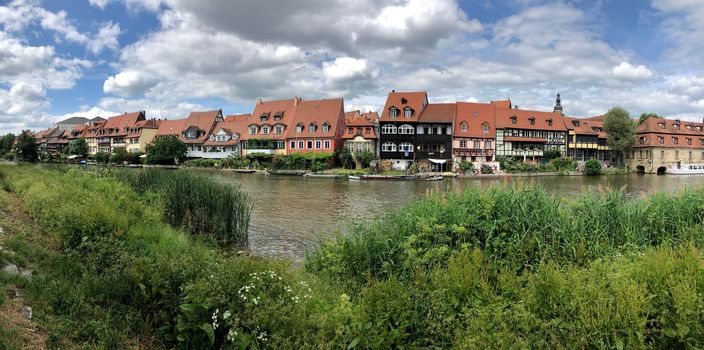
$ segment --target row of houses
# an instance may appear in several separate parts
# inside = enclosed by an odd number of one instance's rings
[[[57,154],[78,138],[86,138],[89,153],[110,152],[121,146],[130,152],[144,152],[148,144],[158,137],[173,135],[188,145],[188,158],[224,158],[232,155],[245,156],[257,153],[279,155],[303,152],[320,152],[331,153],[345,147],[354,153],[373,152],[383,167],[402,170],[415,164],[421,169],[440,171],[456,169],[461,162],[468,161],[479,164],[496,161],[497,157],[510,157],[529,162],[545,161],[548,149],[581,161],[593,158],[606,162],[613,161],[604,130],[604,116],[574,117],[564,115],[559,92],[552,111],[537,111],[518,108],[510,99],[479,103],[462,102],[448,103],[429,103],[427,92],[401,92],[391,91],[380,114],[375,112],[345,111],[343,99],[304,100],[299,98],[269,101],[257,100],[252,113],[224,116],[222,110],[193,112],[183,119],[148,119],[144,111],[123,114],[103,119],[71,118],[35,135],[41,151]],[[636,143],[627,156],[628,167],[646,172],[657,172],[678,161],[704,161],[704,123],[652,118],[638,126]]]

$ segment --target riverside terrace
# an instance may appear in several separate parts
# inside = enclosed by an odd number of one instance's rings
[[[604,116],[583,117],[565,116],[559,93],[553,111],[535,111],[517,108],[510,99],[480,103],[430,103],[426,91],[402,92],[390,91],[380,113],[354,111],[346,113],[343,98],[306,100],[297,97],[272,101],[257,100],[252,113],[224,116],[222,110],[191,112],[188,117],[180,119],[148,119],[145,110],[105,118],[73,118],[55,124],[51,128],[33,133],[40,153],[55,156],[60,153],[68,153],[76,140],[85,137],[91,156],[100,151],[110,153],[121,147],[132,153],[144,153],[148,144],[158,137],[173,135],[188,145],[188,158],[222,159],[232,155],[242,157],[254,154],[285,155],[295,153],[333,153],[346,147],[354,153],[367,151],[375,154],[382,168],[404,170],[415,164],[420,169],[440,171],[456,170],[461,162],[473,162],[479,167],[485,163],[496,164],[497,157],[504,156],[531,163],[539,163],[545,160],[547,150],[558,150],[561,155],[584,161],[593,158],[605,163],[616,160],[607,144],[608,136],[604,130]],[[627,167],[643,172],[656,173],[682,162],[704,163],[704,123],[651,118],[639,126],[633,152],[627,153]]]

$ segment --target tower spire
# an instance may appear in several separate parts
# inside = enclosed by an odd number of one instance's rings
[[[561,99],[560,92],[558,91],[556,99],[556,103],[554,108],[554,112],[556,113],[558,112],[562,115],[564,115],[563,110],[563,108],[561,104]]]

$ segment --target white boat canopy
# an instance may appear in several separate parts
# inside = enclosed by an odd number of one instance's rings
[[[77,159],[75,158],[79,157],[79,155],[71,155],[67,157],[67,159],[71,160],[73,159]]]
[[[448,161],[444,159],[427,159],[431,162],[437,164],[444,164]]]

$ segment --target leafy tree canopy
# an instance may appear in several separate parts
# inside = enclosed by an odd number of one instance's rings
[[[37,161],[38,155],[36,141],[36,139],[27,132],[22,132],[17,140],[16,150],[17,158],[19,161],[33,162]]]
[[[655,113],[642,113],[640,116],[639,120],[639,124],[641,124],[646,120],[650,118],[661,118],[660,116]]]
[[[88,147],[85,138],[80,138],[73,142],[71,146],[71,154],[76,155],[84,156],[88,154]]]
[[[612,151],[623,156],[625,151],[629,150],[633,145],[635,141],[635,125],[631,119],[629,112],[620,107],[613,107],[606,113],[604,121],[604,130],[608,135],[607,142]]]
[[[146,147],[146,162],[149,164],[173,164],[178,160],[186,156],[188,151],[187,145],[185,144],[174,135],[168,135],[170,136],[158,137]]]

